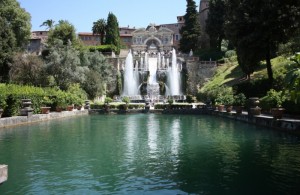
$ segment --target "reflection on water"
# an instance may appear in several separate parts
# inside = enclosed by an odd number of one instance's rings
[[[182,116],[142,114],[136,115],[109,115],[90,116],[6,129],[0,130],[0,163],[9,164],[9,180],[0,187],[0,194],[146,194],[300,194],[300,140],[296,137],[245,124],[207,116]]]
[[[157,149],[157,148],[158,142],[157,144],[158,138],[157,140],[158,134],[157,136],[159,129],[160,131],[158,122],[155,118],[155,115],[150,115],[147,119],[147,125],[148,139],[149,153],[151,156],[152,157],[156,157]]]

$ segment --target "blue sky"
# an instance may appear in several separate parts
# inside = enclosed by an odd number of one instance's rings
[[[124,27],[128,26],[138,28],[145,27],[151,23],[160,24],[177,23],[177,16],[186,14],[186,0],[107,0],[47,0],[18,0],[23,8],[31,14],[32,30],[45,30],[45,27],[39,27],[46,19],[51,19],[57,22],[62,19],[67,20],[75,26],[77,32],[91,32],[93,22],[101,18],[107,19],[108,13],[111,12],[117,17],[119,23],[119,27]],[[196,0],[196,5],[199,6],[199,0]]]

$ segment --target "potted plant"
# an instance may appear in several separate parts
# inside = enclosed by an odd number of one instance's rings
[[[240,93],[234,96],[234,100],[233,104],[235,107],[236,112],[237,114],[241,114],[244,106],[245,106],[246,100],[246,96],[242,93]]]
[[[50,112],[51,106],[49,106],[53,103],[52,100],[48,97],[50,96],[44,96],[44,98],[43,98],[41,103],[42,103],[41,109],[41,113],[44,114],[49,114]]]
[[[64,95],[61,94],[61,95],[56,96],[53,101],[54,105],[55,103],[56,109],[57,112],[61,112],[62,110],[66,108],[67,104],[66,97],[65,99]]]
[[[123,108],[123,110],[127,110],[130,102],[130,98],[126,96],[122,98],[122,102],[125,102],[125,106],[124,104],[120,107]]]
[[[234,102],[234,98],[233,94],[224,94],[223,99],[223,104],[224,104],[226,108],[226,112],[231,112],[232,110],[232,106]]]
[[[170,97],[168,100],[168,103],[169,109],[172,109],[172,105],[174,104],[174,100]]]
[[[223,111],[225,106],[224,105],[224,99],[222,95],[218,95],[216,99],[215,100],[215,104],[219,112],[222,112]]]
[[[283,108],[282,107],[282,103],[286,100],[286,96],[284,95],[283,91],[276,91],[273,89],[272,89],[268,91],[266,96],[265,97],[265,98],[268,102],[271,108],[271,112],[275,120],[276,119],[281,119],[283,115],[285,109]]]
[[[110,111],[110,107],[109,103],[113,101],[113,99],[109,97],[106,97],[105,100],[105,111],[108,112]]]

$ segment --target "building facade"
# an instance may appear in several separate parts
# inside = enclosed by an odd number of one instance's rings
[[[143,28],[138,29],[133,32],[132,33],[132,43],[131,47],[133,51],[138,53],[147,51],[151,53],[155,53],[164,51],[168,51],[172,50],[173,46],[173,40],[174,32],[171,30],[165,27],[159,26],[154,25],[156,24],[151,24],[146,28],[147,29]]]
[[[31,32],[31,36],[29,42],[29,43],[26,48],[29,53],[35,53],[36,55],[40,55],[42,51],[45,47],[47,45],[45,45],[48,38],[48,31],[33,31]]]
[[[200,1],[199,12],[199,20],[201,28],[201,32],[202,32],[200,40],[202,49],[203,48],[209,48],[210,46],[209,41],[209,37],[207,33],[206,32],[206,21],[208,17],[209,9],[209,0],[202,0]]]

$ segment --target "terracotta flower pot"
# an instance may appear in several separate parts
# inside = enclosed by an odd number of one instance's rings
[[[252,108],[250,108],[250,114],[254,116],[260,115],[261,113],[261,108],[257,106],[258,107]]]
[[[49,114],[50,112],[51,107],[41,107],[41,113],[44,114]]]
[[[283,115],[285,109],[283,108],[272,108],[272,110],[271,111],[274,119],[280,119],[284,116]]]
[[[237,114],[241,114],[243,110],[243,107],[241,106],[236,106],[235,109]]]
[[[67,105],[67,111],[73,111],[74,107],[73,105],[69,105],[68,107]]]
[[[226,106],[226,112],[230,113],[232,110],[232,106]]]
[[[224,105],[218,105],[217,107],[219,112],[223,112],[224,110]]]

